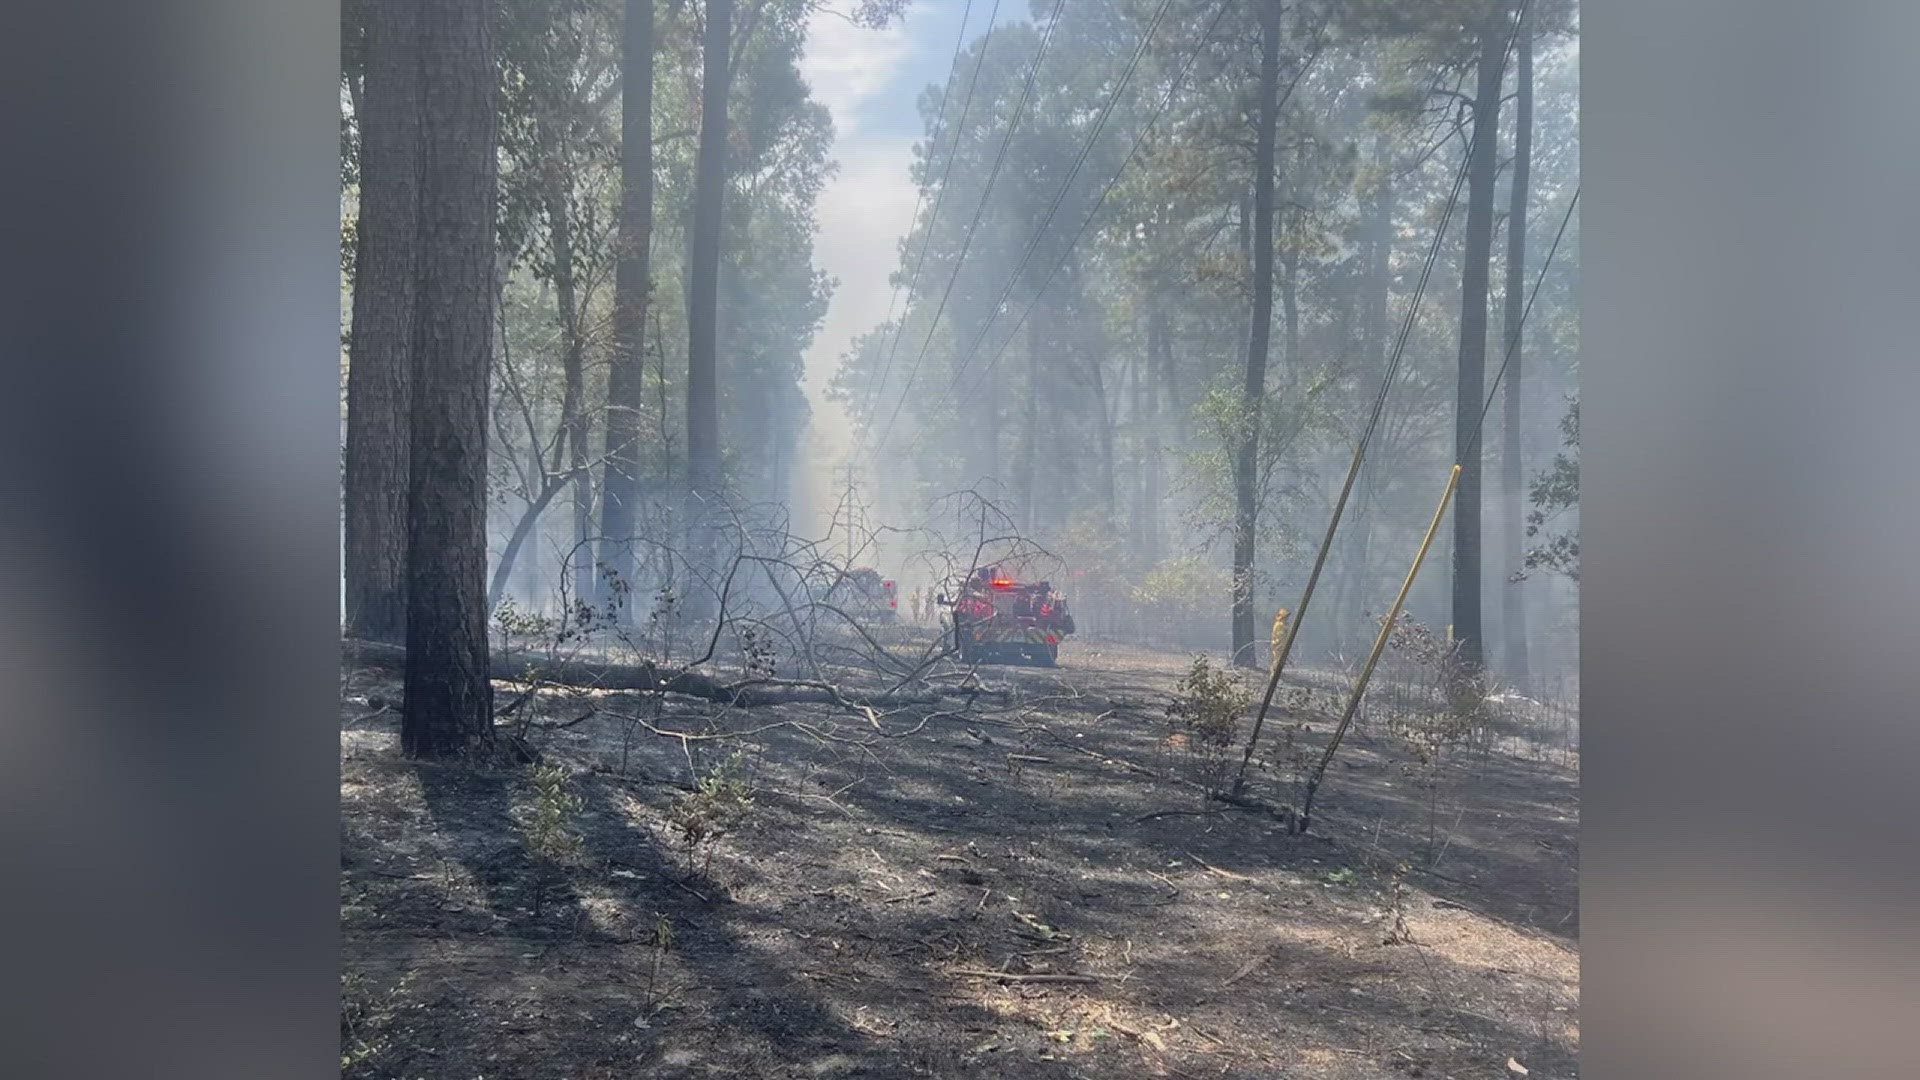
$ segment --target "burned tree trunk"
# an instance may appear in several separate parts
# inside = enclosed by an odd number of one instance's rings
[[[1506,676],[1523,689],[1530,681],[1526,608],[1521,575],[1524,571],[1523,468],[1521,459],[1522,369],[1521,339],[1531,150],[1532,100],[1532,46],[1527,27],[1522,25],[1517,46],[1514,146],[1508,226],[1504,316],[1508,371],[1503,389],[1503,433],[1501,466],[1503,539],[1502,616]]]
[[[1251,250],[1253,299],[1248,339],[1242,406],[1244,410],[1232,467],[1237,509],[1234,528],[1231,633],[1234,664],[1253,667],[1256,626],[1253,589],[1258,500],[1257,490],[1259,422],[1265,391],[1274,295],[1273,233],[1275,142],[1277,119],[1278,54],[1281,7],[1280,0],[1263,0],[1260,13],[1262,53],[1260,67]]]
[[[407,575],[407,629],[402,746],[412,756],[440,756],[491,743],[492,730],[486,607],[487,532],[486,454],[496,187],[497,76],[492,49],[489,0],[423,0],[423,181],[420,204],[419,298],[411,418]]]
[[[345,624],[349,633],[374,640],[399,641],[405,631],[409,418],[421,180],[419,31],[415,4],[372,4],[367,30],[365,86],[359,111],[361,184],[352,302],[343,485]]]
[[[1507,23],[1503,5],[1486,21],[1481,32],[1468,178],[1468,210],[1464,243],[1456,402],[1455,457],[1462,470],[1454,509],[1452,623],[1464,663],[1477,667],[1485,661],[1482,625],[1481,454],[1476,432],[1483,405],[1488,314],[1489,274],[1499,112]]]
[[[653,212],[652,92],[654,61],[654,0],[626,0],[623,45],[621,177],[622,198],[619,222],[613,321],[614,352],[608,375],[607,462],[603,472],[599,563],[630,584],[637,578],[637,564],[630,546],[638,521],[641,422],[645,391],[644,331],[650,292],[650,247]]]
[[[720,487],[719,408],[717,372],[718,284],[728,133],[729,51],[733,0],[707,0],[705,19],[700,125],[689,258],[687,428],[689,484],[688,525],[695,539],[690,546],[697,560],[712,565],[712,526],[717,522]]]

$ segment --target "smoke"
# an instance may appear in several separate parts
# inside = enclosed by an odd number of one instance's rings
[[[917,193],[908,175],[916,129],[862,123],[862,110],[894,93],[913,56],[902,25],[880,32],[855,29],[827,12],[812,16],[803,71],[816,98],[827,105],[835,119],[837,173],[819,196],[814,254],[817,265],[838,282],[830,306],[805,358],[805,389],[812,412],[791,518],[803,535],[824,536],[845,490],[845,466],[856,445],[852,422],[843,406],[826,398],[827,384],[852,339],[886,319],[892,289],[888,278],[897,263],[898,241],[910,228]]]

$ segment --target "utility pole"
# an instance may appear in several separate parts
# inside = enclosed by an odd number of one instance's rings
[[[846,508],[846,526],[847,566],[851,570],[854,554],[854,501],[855,493],[854,464],[850,457],[846,465],[846,486],[843,504]]]

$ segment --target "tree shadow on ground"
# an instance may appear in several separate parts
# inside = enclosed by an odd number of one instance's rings
[[[1404,791],[1343,775],[1329,787],[1317,835],[1294,837],[1260,813],[1206,813],[1196,794],[979,718],[932,722],[912,738],[874,739],[859,747],[820,737],[823,710],[755,710],[749,715],[673,714],[669,724],[757,727],[781,715],[804,717],[812,728],[774,728],[743,742],[762,805],[746,831],[722,844],[712,877],[689,877],[662,822],[687,767],[677,740],[646,737],[630,756],[642,780],[611,773],[620,732],[602,724],[549,733],[550,756],[575,768],[588,856],[544,922],[525,917],[531,868],[510,825],[514,777],[415,769],[426,811],[408,830],[439,835],[480,897],[473,913],[447,912],[432,880],[370,879],[404,926],[357,928],[348,959],[395,958],[444,988],[412,1022],[410,1074],[646,1075],[1120,1077],[1171,1075],[1405,1076],[1405,1053],[1435,1071],[1500,1072],[1500,1045],[1544,1075],[1563,1075],[1573,1050],[1550,1024],[1560,984],[1529,992],[1421,946],[1378,947],[1382,927],[1361,920],[1375,900],[1359,885],[1332,885],[1337,873],[1360,862],[1377,815],[1412,813]],[[1075,746],[1148,764],[1156,742],[1148,701],[1114,712],[1089,692],[1048,711],[1047,723]],[[1563,867],[1523,865],[1510,827],[1460,835],[1444,866],[1568,875]],[[1518,774],[1490,796],[1532,828],[1561,801]],[[1479,889],[1420,879],[1427,891],[1523,929],[1521,914],[1482,903]],[[1086,983],[1005,983],[958,974],[967,970],[1091,977]],[[1181,1019],[1159,1052],[1141,1035],[1163,1020]],[[659,949],[652,930],[663,917],[673,929],[672,947]],[[1235,980],[1247,960],[1270,954],[1264,965]]]
[[[404,948],[374,927],[362,942],[396,960],[395,981],[409,971],[428,982],[407,1032],[407,1050],[382,1061],[389,1068],[452,1075],[471,1069],[508,1075],[628,1075],[636,1066],[655,1076],[788,1076],[796,1067],[839,1076],[973,1075],[957,1066],[970,1050],[969,1033],[993,1030],[1001,1022],[990,1013],[950,1000],[923,1011],[939,1023],[886,1022],[904,1002],[946,994],[953,988],[934,978],[917,987],[873,980],[876,957],[842,947],[808,948],[815,940],[856,942],[875,927],[849,907],[823,903],[799,910],[744,901],[726,881],[687,874],[677,852],[633,812],[634,784],[587,773],[575,779],[587,806],[580,818],[586,857],[548,897],[543,918],[530,911],[537,866],[517,846],[511,823],[517,772],[423,763],[415,767],[429,828],[480,898],[474,908],[450,912],[434,875],[381,881],[384,920],[414,940]],[[488,969],[485,989],[459,1000],[442,990],[476,965]],[[671,945],[662,950],[652,933],[662,920],[671,928]],[[1023,1076],[1068,1075],[1037,1062]],[[727,874],[744,875],[748,870],[730,859]]]

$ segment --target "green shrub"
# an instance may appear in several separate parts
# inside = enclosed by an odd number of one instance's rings
[[[705,869],[710,871],[714,843],[745,823],[753,807],[752,789],[744,778],[741,758],[737,754],[710,771],[695,788],[677,799],[669,815],[670,824],[679,834],[687,862],[687,873],[692,875],[696,856],[705,848]]]
[[[1177,684],[1175,695],[1166,710],[1170,731],[1169,744],[1188,754],[1203,785],[1217,789],[1230,764],[1231,752],[1237,741],[1242,717],[1254,706],[1253,693],[1237,672],[1215,667],[1203,656],[1196,656],[1189,671]]]

